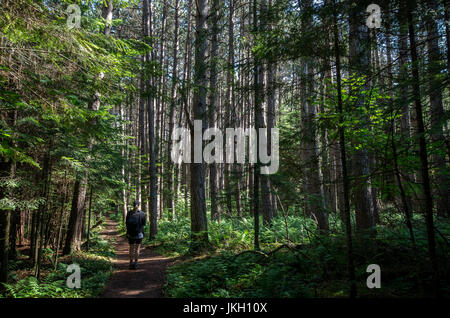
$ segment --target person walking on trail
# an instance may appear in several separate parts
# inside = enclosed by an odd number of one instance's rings
[[[139,210],[140,205],[139,201],[135,200],[133,204],[134,208],[133,210],[128,212],[126,218],[127,237],[129,242],[129,254],[130,262],[129,269],[137,269],[137,265],[139,256],[140,248],[141,243],[144,236],[144,227],[146,223],[146,215],[143,211]]]

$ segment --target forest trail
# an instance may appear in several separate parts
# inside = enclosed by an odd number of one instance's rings
[[[107,218],[105,229],[102,234],[107,239],[115,238],[116,241],[114,245],[116,256],[113,262],[115,269],[101,296],[99,297],[108,298],[159,298],[163,297],[163,292],[162,287],[166,280],[165,272],[167,267],[174,259],[165,258],[157,254],[153,249],[147,248],[141,248],[141,252],[137,271],[128,269],[129,263],[128,250],[129,252],[129,246],[126,238],[119,236],[117,228],[118,224],[117,222]]]

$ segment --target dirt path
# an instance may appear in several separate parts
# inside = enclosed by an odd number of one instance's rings
[[[113,262],[115,270],[106,286],[104,291],[101,297],[108,298],[125,298],[129,297],[138,298],[158,298],[163,297],[162,287],[166,280],[165,273],[166,268],[173,260],[159,256],[152,249],[146,248],[141,248],[139,262],[139,266],[137,270],[132,270],[128,269],[129,263],[129,246],[126,239],[118,235],[116,222],[108,218],[106,224],[105,230],[102,234],[108,239],[116,238],[115,248],[116,256]]]

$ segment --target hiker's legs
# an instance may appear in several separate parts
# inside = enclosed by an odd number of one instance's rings
[[[138,243],[136,244],[134,244],[134,261],[137,262],[139,257],[140,251],[140,244]]]
[[[129,244],[129,255],[130,263],[133,262],[134,257],[135,259],[134,255],[136,254],[134,254],[135,248],[135,244]]]

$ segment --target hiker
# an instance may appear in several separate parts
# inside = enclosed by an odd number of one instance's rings
[[[133,210],[127,213],[126,220],[127,236],[129,243],[129,254],[130,262],[129,269],[137,269],[137,265],[139,256],[140,247],[142,240],[144,236],[144,227],[146,223],[146,215],[143,211],[139,210],[140,205],[139,201],[135,200],[133,204],[134,207]]]

